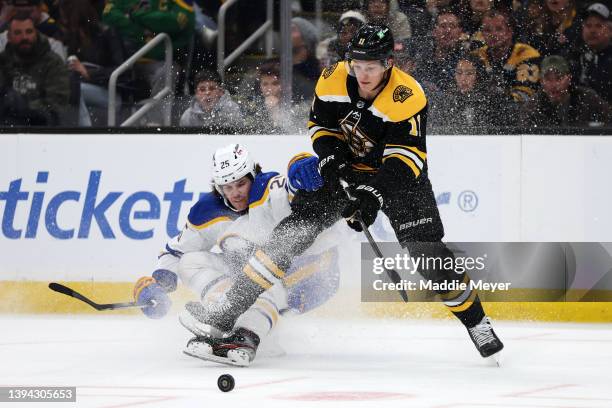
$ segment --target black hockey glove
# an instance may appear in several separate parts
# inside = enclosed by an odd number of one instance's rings
[[[320,157],[319,162],[318,169],[324,181],[324,186],[332,191],[341,191],[340,179],[346,179],[349,174],[350,174],[351,170],[349,163],[337,152],[336,152],[325,157]]]
[[[352,197],[349,202],[342,211],[342,215],[347,221],[349,227],[357,231],[363,231],[358,219],[359,216],[363,221],[367,228],[368,227],[373,224],[377,216],[378,211],[380,210],[383,204],[382,194],[375,188],[371,186],[362,184],[355,188],[351,189],[350,193]]]

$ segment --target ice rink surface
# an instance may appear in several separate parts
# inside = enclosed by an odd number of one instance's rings
[[[131,407],[260,407],[416,407],[439,408],[466,407],[603,408],[612,406],[612,325],[495,322],[496,330],[506,345],[502,367],[491,366],[478,355],[464,328],[456,321],[330,320],[304,316],[287,319],[278,329],[279,342],[287,353],[283,357],[272,356],[268,344],[250,368],[227,367],[201,361],[182,354],[181,349],[190,336],[172,317],[158,321],[106,314],[101,316],[0,316],[0,386],[77,386],[77,403],[52,403],[52,407],[85,407],[108,408]],[[223,393],[215,386],[218,376],[225,373],[234,375],[236,388],[231,393]],[[0,403],[0,407],[42,407],[41,403]]]

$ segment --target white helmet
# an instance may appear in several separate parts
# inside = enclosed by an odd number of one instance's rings
[[[213,181],[218,192],[223,196],[221,186],[230,183],[250,174],[254,178],[256,174],[255,171],[256,166],[247,149],[242,144],[232,144],[227,146],[217,149],[213,156]]]

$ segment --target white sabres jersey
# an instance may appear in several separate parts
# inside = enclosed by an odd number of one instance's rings
[[[165,269],[177,273],[179,260],[184,253],[203,251],[211,251],[225,239],[232,236],[238,236],[256,244],[263,244],[279,222],[291,213],[290,201],[292,197],[291,189],[286,178],[275,172],[259,173],[254,179],[249,193],[248,210],[241,212],[234,211],[226,206],[222,197],[212,192],[205,193],[195,205],[190,210],[187,223],[180,234],[167,243],[165,248],[159,256],[157,269]]]

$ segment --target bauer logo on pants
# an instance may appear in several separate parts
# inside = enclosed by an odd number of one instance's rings
[[[433,220],[430,216],[429,218],[424,218],[417,220],[408,222],[400,225],[399,229],[400,231],[420,225],[428,224],[433,222]]]

